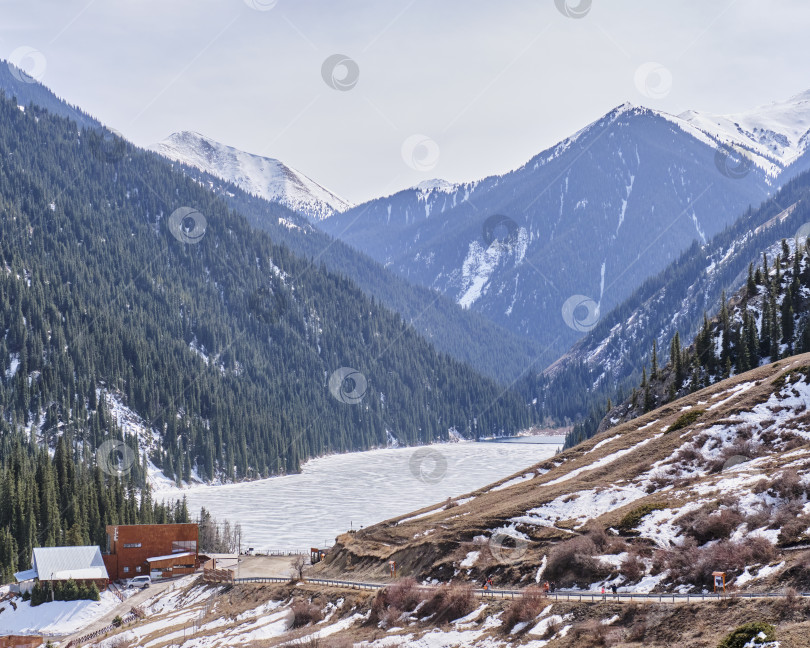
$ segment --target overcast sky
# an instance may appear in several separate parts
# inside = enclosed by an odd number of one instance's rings
[[[359,202],[438,176],[452,181],[470,180],[510,170],[625,101],[677,113],[690,108],[710,112],[737,112],[810,89],[808,74],[810,3],[805,0],[595,0],[568,0],[568,17],[564,0],[96,0],[0,0],[0,56],[7,58],[22,47],[38,49],[41,82],[142,146],[154,143],[179,130],[194,130],[238,148],[283,160],[350,201]],[[349,58],[344,64],[329,64],[336,53]]]

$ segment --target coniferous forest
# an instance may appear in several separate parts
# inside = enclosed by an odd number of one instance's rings
[[[532,423],[532,413],[514,393],[435,350],[398,317],[364,295],[349,278],[325,271],[316,258],[301,260],[250,225],[211,192],[158,157],[97,130],[79,130],[74,122],[3,99],[0,103],[0,331],[1,485],[0,548],[3,576],[26,566],[32,545],[101,541],[105,523],[183,518],[182,513],[136,497],[133,489],[144,488],[147,459],[177,481],[191,478],[239,480],[293,472],[311,456],[387,445],[391,436],[408,445],[446,439],[451,428],[468,437],[510,433]],[[159,436],[156,446],[122,433],[106,410],[105,395],[113,395]],[[139,459],[122,472],[100,470],[95,450],[111,440]],[[341,367],[357,370],[341,383]]]
[[[625,400],[601,410],[595,409],[592,415],[579,422],[566,440],[566,447],[571,447],[589,438],[606,427],[608,419],[615,423],[634,418],[694,391],[704,388],[716,382],[792,355],[810,352],[810,301],[807,296],[810,291],[810,239],[784,239],[763,255],[759,264],[749,263],[745,285],[729,299],[723,294],[719,311],[711,317],[704,313],[702,325],[691,344],[684,342],[677,330],[666,348],[660,349],[655,341],[650,351],[651,364],[643,367],[640,381]]]

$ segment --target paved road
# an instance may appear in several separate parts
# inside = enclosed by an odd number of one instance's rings
[[[580,591],[560,590],[546,594],[549,600],[583,602],[644,602],[668,604],[676,604],[702,602],[715,602],[725,597],[717,594],[643,594],[624,592],[603,594],[598,591]],[[240,562],[237,576],[233,578],[233,583],[289,583],[292,574],[294,557],[283,556],[263,557],[243,557]],[[176,581],[154,583],[149,589],[138,591],[100,619],[71,636],[63,639],[65,643],[71,639],[89,634],[110,624],[115,616],[127,614],[131,607],[139,605],[151,597],[175,586]],[[302,581],[317,586],[359,590],[379,590],[391,584],[387,583],[305,577]],[[474,594],[480,599],[510,599],[521,598],[525,591],[521,589],[474,589]],[[738,593],[739,598],[769,598],[785,596],[783,592],[769,593]],[[419,586],[427,591],[437,589],[437,585]],[[802,592],[799,596],[810,597],[810,592]]]
[[[550,600],[588,602],[618,601],[623,602],[652,602],[672,604],[702,602],[715,602],[729,596],[721,594],[680,594],[654,593],[648,594],[625,592],[620,592],[615,596],[610,592],[603,594],[599,591],[560,590],[546,594]],[[390,585],[390,583],[381,583],[335,579],[310,578],[306,577],[302,581],[311,584],[349,589],[378,590]],[[521,598],[526,590],[518,589],[473,589],[474,595],[484,599],[510,599]],[[254,578],[234,578],[233,583],[252,583],[289,582],[289,578],[252,577]],[[768,598],[783,597],[785,592],[773,592],[771,593],[735,593],[739,598]],[[439,585],[419,586],[426,590],[436,589]],[[797,594],[802,597],[810,597],[810,592],[802,592]]]

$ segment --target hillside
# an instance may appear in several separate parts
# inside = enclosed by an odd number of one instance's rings
[[[546,598],[537,595],[515,600],[474,596],[464,589],[421,588],[406,580],[382,591],[320,586],[303,580],[293,583],[216,585],[184,577],[165,591],[153,591],[139,603],[147,618],[116,630],[108,637],[89,640],[79,645],[103,648],[134,648],[138,646],[173,646],[227,648],[234,646],[324,646],[328,648],[391,648],[399,645],[432,648],[507,648],[520,645],[529,648],[596,648],[608,646],[627,648],[714,648],[736,628],[756,620],[768,619],[765,627],[779,641],[755,645],[759,648],[802,648],[806,636],[808,604],[803,600],[788,601],[782,597],[704,603],[649,603],[609,600],[597,602]]]
[[[263,175],[246,177],[239,164],[247,155],[248,173],[256,166],[274,168],[277,161],[256,157],[192,134],[191,141],[198,149],[192,160],[182,156],[176,164],[181,171],[212,191],[232,208],[244,215],[251,225],[269,234],[273,241],[286,247],[296,256],[309,259],[335,274],[345,277],[384,306],[396,312],[422,336],[431,342],[437,349],[503,383],[511,383],[531,367],[544,366],[555,358],[534,340],[510,332],[477,313],[464,310],[449,298],[429,289],[415,285],[387,270],[376,261],[315,228],[307,217],[277,202],[261,198]],[[103,138],[100,142],[107,148],[118,147],[110,152],[113,159],[119,158],[125,145],[121,139],[115,139],[95,120],[56,96],[45,86],[37,82],[23,83],[10,74],[5,62],[0,62],[0,89],[23,105],[33,104],[47,109],[50,113],[72,119],[82,126],[98,129]],[[222,154],[236,165],[229,168],[234,184],[222,179],[224,169],[212,163],[218,159],[215,154]],[[299,198],[309,205],[311,196],[298,194],[296,199],[289,203],[292,208],[301,206]],[[219,176],[208,173],[199,167],[221,170]],[[212,161],[206,158],[206,142],[210,142]],[[320,214],[322,205],[315,196],[316,211]],[[191,145],[181,143],[181,153]]]
[[[598,427],[601,431],[622,421],[633,419],[646,411],[691,391],[780,358],[810,351],[810,260],[807,237],[783,239],[763,252],[760,265],[750,264],[744,287],[726,301],[721,300],[721,307],[712,318],[704,317],[701,327],[690,346],[682,345],[678,334],[661,350],[656,367],[652,365],[630,397],[607,413]],[[670,360],[664,367],[663,359]]]
[[[623,591],[711,592],[711,571],[722,570],[733,587],[743,592],[790,586],[806,591],[810,583],[808,540],[810,528],[807,457],[809,435],[807,407],[810,402],[810,353],[764,366],[720,382],[618,426],[513,477],[457,499],[450,507],[445,503],[339,537],[323,568],[324,573],[341,573],[364,577],[383,576],[389,560],[396,560],[402,575],[425,579],[483,582],[486,577],[501,585],[524,585],[549,580],[561,587],[595,588],[615,584]]]
[[[86,440],[95,449],[108,431],[86,427],[100,391],[112,395],[143,422],[152,461],[173,479],[241,479],[297,470],[300,460],[327,452],[355,450],[390,443],[416,444],[446,438],[451,428],[470,435],[513,431],[530,423],[529,414],[516,398],[465,366],[437,353],[398,317],[375,304],[349,282],[293,256],[196,183],[171,169],[159,156],[124,145],[120,160],[102,154],[105,142],[94,130],[77,134],[74,123],[4,101],[0,103],[0,183],[1,235],[0,314],[6,335],[0,344],[0,401],[5,429],[29,432],[77,427],[72,441]],[[347,379],[343,367],[353,367],[358,373]]]
[[[303,217],[279,204],[267,201],[195,168],[180,166],[181,171],[209,188],[232,208],[242,213],[252,226],[269,234],[274,241],[288,248],[296,256],[308,259],[333,273],[347,278],[385,307],[396,312],[423,337],[444,353],[505,384],[511,383],[532,368],[544,367],[555,358],[550,351],[530,338],[518,335],[495,324],[479,313],[461,308],[448,297],[428,288],[411,283],[387,269],[370,257],[321,231]]]
[[[746,283],[749,264],[761,262],[763,252],[767,252],[771,262],[780,251],[782,239],[792,240],[805,223],[810,222],[810,174],[804,173],[795,178],[758,208],[748,210],[735,222],[704,245],[694,244],[663,271],[647,280],[624,302],[609,312],[603,313],[591,331],[538,376],[530,376],[519,385],[527,400],[537,398],[552,416],[559,419],[598,410],[590,415],[598,422],[604,414],[604,407],[608,399],[621,404],[641,382],[641,372],[644,365],[650,366],[653,343],[657,344],[660,359],[669,357],[669,345],[677,332],[682,348],[688,348],[703,326],[704,313],[712,316],[720,311],[723,292],[732,295]]]

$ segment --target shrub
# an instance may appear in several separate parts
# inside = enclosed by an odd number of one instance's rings
[[[637,582],[643,577],[646,572],[646,566],[637,552],[633,551],[622,561],[619,570],[621,574],[629,582]]]
[[[607,642],[607,636],[610,630],[608,627],[602,624],[598,620],[592,619],[574,626],[572,632],[573,636],[576,640],[575,646],[584,648],[587,646],[605,646]]]
[[[753,639],[763,633],[766,641],[773,641],[775,637],[775,627],[765,622],[751,622],[740,626],[730,633],[718,644],[718,648],[742,648]]]
[[[805,488],[797,471],[791,467],[783,471],[780,477],[773,481],[772,486],[779,496],[788,501],[796,500],[802,497],[805,492]]]
[[[699,545],[714,540],[727,539],[731,534],[743,521],[743,516],[735,509],[723,509],[716,512],[701,511],[698,516],[694,518],[690,526],[686,528],[686,532],[696,539]]]
[[[705,410],[695,409],[682,413],[672,425],[667,428],[666,433],[676,431],[687,427],[695,422],[701,415],[705,413]]]
[[[782,608],[787,612],[794,611],[800,607],[800,599],[798,591],[792,587],[788,587],[785,591],[781,602],[782,604]]]
[[[504,614],[502,629],[505,633],[509,633],[518,623],[523,623],[531,621],[541,612],[547,600],[540,587],[532,586],[524,590],[523,596],[511,602]]]
[[[799,515],[788,520],[782,525],[778,538],[779,544],[786,545],[794,544],[805,538],[805,532],[810,526],[810,516],[804,515]]]
[[[426,590],[420,589],[416,581],[411,578],[405,578],[377,593],[371,607],[371,622],[376,623],[382,622],[386,626],[390,626],[405,612],[412,612],[427,596]]]
[[[647,503],[639,506],[629,512],[622,518],[618,524],[618,527],[623,530],[628,531],[636,528],[636,526],[640,523],[641,519],[653,511],[665,509],[668,507],[663,503]]]
[[[447,585],[438,588],[432,593],[421,608],[420,613],[427,617],[432,617],[432,622],[438,624],[452,621],[468,614],[475,609],[475,599],[472,588],[468,586]]]
[[[767,539],[760,537],[749,537],[739,542],[732,542],[728,540],[721,540],[709,546],[698,547],[694,539],[690,537],[681,546],[666,552],[666,565],[676,582],[701,586],[708,586],[711,582],[712,571],[721,570],[732,573],[742,571],[746,565],[768,563],[775,557],[775,549]]]
[[[292,603],[291,609],[293,613],[293,617],[292,628],[300,628],[312,623],[316,623],[324,618],[321,608],[310,601],[298,600]]]
[[[703,456],[700,451],[696,448],[694,444],[690,443],[682,446],[677,452],[674,457],[674,463],[684,463],[690,465],[695,465],[703,461]]]
[[[116,615],[112,620],[112,624],[116,627],[120,627],[123,623],[123,619],[120,615]]]
[[[571,539],[556,545],[550,552],[545,574],[548,579],[556,581],[559,586],[568,587],[578,583],[588,583],[603,579],[609,575],[610,567],[593,557],[599,553],[595,542],[589,537],[583,536]]]

